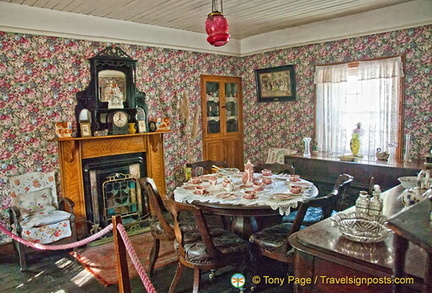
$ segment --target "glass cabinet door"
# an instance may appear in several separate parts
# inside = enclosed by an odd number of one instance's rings
[[[226,131],[229,132],[237,132],[238,130],[238,98],[237,100],[238,85],[235,83],[225,83],[225,94],[226,116]]]
[[[206,82],[206,94],[207,116],[207,132],[210,134],[221,133],[220,108],[220,83],[216,82]]]

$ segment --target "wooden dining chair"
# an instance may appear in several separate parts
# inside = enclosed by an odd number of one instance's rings
[[[193,292],[195,293],[199,291],[201,276],[201,271],[209,271],[235,264],[245,265],[248,261],[249,245],[246,241],[237,235],[221,228],[214,228],[208,225],[201,208],[189,204],[181,203],[169,199],[166,206],[173,216],[174,220],[174,229],[176,238],[175,245],[178,256],[177,270],[170,286],[169,293],[175,292],[176,287],[180,280],[185,267],[192,268],[194,271]],[[195,230],[186,229],[182,229],[180,217],[182,213],[188,213],[194,216],[196,228]]]
[[[254,167],[254,172],[257,173],[258,173],[265,169],[271,170],[273,174],[295,174],[295,168],[291,165],[287,164],[273,163],[266,164],[268,163],[263,163],[255,166]]]
[[[302,225],[305,226],[309,226],[320,221],[324,219],[328,213],[332,214],[343,209],[340,207],[343,206],[347,196],[347,189],[352,180],[348,182],[344,181],[343,175],[339,175],[332,189],[331,193],[338,192],[338,196],[326,207],[326,211],[324,211],[322,207],[309,207],[306,212]],[[283,217],[282,222],[294,222],[298,211],[293,211],[288,215]],[[373,182],[373,176],[370,181]]]
[[[212,170],[214,165],[215,166],[221,168],[226,168],[228,167],[228,163],[225,161],[220,161],[207,160],[203,161],[198,161],[191,164],[192,171],[193,170],[197,167],[203,167],[205,173],[208,174],[213,173]]]
[[[149,259],[149,266],[148,271],[150,276],[152,276],[154,272],[154,268],[158,258],[160,249],[160,241],[174,241],[175,237],[174,228],[174,222],[171,213],[167,211],[166,206],[167,197],[161,196],[153,179],[149,177],[144,177],[139,179],[139,182],[142,189],[147,198],[150,211],[150,229],[153,239],[153,243]],[[180,220],[182,229],[185,230],[195,231],[196,229],[193,216],[185,214]],[[212,226],[216,227],[224,225],[221,219],[218,221],[219,217],[212,215],[206,215]]]
[[[285,263],[292,263],[292,248],[288,240],[289,236],[303,228],[303,222],[307,209],[311,207],[320,207],[323,211],[323,219],[330,217],[334,206],[337,200],[345,191],[347,187],[353,180],[353,176],[346,174],[340,174],[336,182],[337,188],[333,189],[330,193],[325,196],[310,199],[300,203],[296,215],[295,219],[292,223],[288,222],[282,223],[262,230],[255,233],[250,236],[249,240],[253,245],[258,253],[258,259],[263,256]]]
[[[174,241],[175,235],[173,225],[173,220],[171,214],[166,210],[164,202],[153,179],[148,177],[139,178],[139,182],[144,194],[147,196],[150,212],[150,231],[153,238],[153,245],[150,253],[149,262],[149,267],[148,271],[150,276],[152,276],[154,272],[154,268],[159,254],[160,246],[160,241]]]

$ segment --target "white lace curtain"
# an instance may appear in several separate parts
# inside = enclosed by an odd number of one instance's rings
[[[373,157],[378,147],[384,150],[389,150],[389,144],[396,142],[398,137],[398,101],[400,86],[400,78],[404,76],[402,62],[400,57],[359,62],[358,67],[349,68],[348,63],[335,65],[317,66],[315,74],[316,94],[316,137],[319,151],[335,155],[342,155],[351,153],[349,143],[353,130],[358,122],[362,123],[360,134],[361,144],[360,155]]]

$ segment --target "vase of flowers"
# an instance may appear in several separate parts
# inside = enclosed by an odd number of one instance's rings
[[[350,142],[350,147],[351,151],[354,156],[358,156],[360,149],[361,144],[360,137],[363,133],[363,129],[361,129],[361,124],[362,123],[358,122],[355,129],[353,130],[352,135]]]

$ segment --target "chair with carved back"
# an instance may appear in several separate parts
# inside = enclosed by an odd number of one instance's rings
[[[309,226],[320,221],[324,218],[324,212],[323,208],[319,207],[311,207],[307,209],[302,225]],[[341,193],[337,198],[337,200],[327,207],[326,213],[330,213],[332,214],[337,212],[345,208],[347,197],[346,188],[349,186],[345,186]],[[282,222],[294,222],[297,212],[298,211],[294,211],[288,215],[283,217]],[[333,186],[332,191],[336,190],[336,189],[340,188],[340,183],[338,179]],[[370,180],[370,187],[373,187],[374,178],[372,177]]]
[[[22,238],[31,242],[48,245],[53,244],[57,245],[75,242],[77,238],[75,223],[75,218],[73,209],[74,205],[73,201],[65,197],[58,198],[54,172],[31,172],[9,178],[11,190],[11,205],[8,210],[9,214],[10,225],[13,233]],[[41,251],[40,250],[24,245],[14,239],[13,243],[19,258],[20,270],[27,271],[27,255],[31,252]]]
[[[150,229],[153,239],[153,244],[150,255],[149,262],[149,267],[148,271],[150,276],[152,276],[154,272],[154,268],[159,254],[160,246],[160,241],[174,241],[175,237],[173,226],[173,219],[169,212],[166,211],[164,200],[161,196],[153,179],[148,177],[143,177],[138,180],[144,193],[147,197],[150,213]]]
[[[353,181],[353,177],[347,174],[340,174],[336,182],[335,187],[330,193],[325,196],[310,199],[300,203],[295,218],[293,222],[285,222],[262,230],[255,233],[250,236],[249,240],[253,245],[259,255],[258,257],[264,256],[285,263],[292,263],[292,248],[288,240],[289,236],[294,233],[305,227],[303,223],[308,208],[313,207],[320,207],[323,211],[323,219],[330,217],[333,209],[339,197],[344,195],[349,184]]]
[[[262,163],[255,166],[254,167],[254,172],[257,173],[261,172],[263,170],[268,169],[266,170],[271,170],[273,174],[295,174],[295,168],[291,165],[287,164],[273,163]]]
[[[139,178],[140,185],[143,190],[143,194],[145,194],[148,202],[150,214],[150,229],[153,239],[153,245],[150,253],[149,262],[149,267],[148,271],[150,276],[153,275],[156,262],[159,255],[161,241],[174,241],[175,237],[174,228],[174,222],[171,213],[167,211],[166,206],[167,197],[160,194],[153,178],[147,177]],[[181,223],[182,229],[195,230],[195,225],[189,223],[194,222],[191,216],[187,215],[181,218]]]
[[[196,167],[201,167],[204,169],[204,173],[207,174],[213,173],[214,166],[218,167],[219,168],[226,168],[228,167],[228,163],[224,161],[218,161],[208,160],[204,160],[206,161],[201,161],[195,162],[191,164],[192,172],[194,171]]]
[[[213,227],[207,224],[207,220],[200,208],[190,204],[180,203],[173,200],[168,200],[168,209],[174,217],[174,229],[176,237],[175,245],[178,257],[177,269],[169,290],[170,293],[175,292],[176,287],[180,280],[185,267],[194,269],[193,293],[199,292],[202,271],[213,271],[220,268],[236,264],[240,264],[244,267],[248,261],[249,245],[246,241],[237,235],[221,228]],[[191,214],[195,220],[196,229],[182,229],[180,218],[183,213]]]

